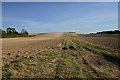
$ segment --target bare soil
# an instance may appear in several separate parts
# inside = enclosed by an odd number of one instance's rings
[[[88,36],[80,36],[74,33],[47,33],[45,34],[40,34],[33,37],[27,38],[16,38],[6,39],[2,39],[2,44],[3,44],[2,48],[3,58],[3,70],[2,68],[3,74],[3,78],[53,78],[57,79],[62,78],[69,79],[67,78],[74,79],[76,78],[81,79],[88,79],[92,80],[94,79],[101,78],[105,80],[114,79],[118,79],[120,78],[119,71],[120,67],[119,62],[120,59],[116,50],[116,43],[113,42],[115,48],[108,47],[103,42],[109,39],[111,41],[115,39],[116,37],[99,38],[95,37],[89,37],[89,39],[88,40]],[[103,44],[104,45],[99,45],[99,44]],[[107,42],[110,43],[109,41]]]

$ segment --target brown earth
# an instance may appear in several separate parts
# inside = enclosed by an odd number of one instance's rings
[[[85,41],[99,45],[107,47],[116,49],[120,49],[120,44],[119,46],[120,40],[120,36],[119,38],[118,34],[95,34],[97,35],[93,34],[88,34],[90,35],[86,34],[88,35],[79,35],[79,39],[83,41]]]
[[[36,36],[27,38],[12,38],[2,39],[2,43],[3,65],[3,78],[82,78],[83,80],[89,78],[92,80],[95,78],[102,78],[105,80],[114,78],[118,79],[120,78],[119,71],[120,67],[119,62],[120,59],[116,50],[120,48],[115,46],[117,46],[117,42],[115,42],[117,37],[114,36],[110,37],[111,36],[107,37],[94,36],[90,36],[78,35],[74,33],[46,33],[44,34],[37,34]],[[108,44],[112,43],[114,46],[113,48]]]
[[[8,63],[14,60],[15,59],[21,58],[21,56],[25,56],[35,54],[40,52],[38,51],[42,51],[42,49],[45,49],[54,47],[58,44],[60,44],[63,39],[64,35],[64,33],[47,33],[45,34],[41,34],[43,35],[39,34],[35,35],[37,36],[26,38],[6,38],[2,39],[2,50],[3,62],[3,66],[4,64],[4,63]],[[15,57],[18,56],[20,57]]]

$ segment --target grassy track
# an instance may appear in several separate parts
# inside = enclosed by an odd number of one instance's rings
[[[48,51],[43,51],[42,53],[33,55],[28,57],[21,58],[20,60],[15,61],[10,64],[5,64],[7,65],[3,66],[3,78],[15,78],[19,77],[24,78],[24,77],[29,78],[57,78],[55,79],[64,78],[82,78],[80,79],[89,78],[94,79],[98,78],[102,78],[106,80],[107,78],[111,78],[111,74],[107,73],[109,72],[104,71],[104,69],[108,69],[103,66],[103,69],[99,67],[98,63],[93,63],[95,62],[93,59],[94,57],[87,53],[92,53],[93,56],[94,54],[99,56],[100,55],[104,56],[107,55],[107,56],[109,55],[105,48],[100,47],[90,44],[86,43],[82,43],[77,40],[72,40],[70,35],[68,34],[66,34],[66,37],[64,41],[60,44],[55,47],[57,48],[46,50]],[[104,60],[101,62],[97,61],[101,64],[103,64],[101,63],[105,61]],[[116,62],[114,58],[112,56],[113,61]],[[114,75],[113,73],[113,76],[117,76],[119,75]],[[98,60],[96,59],[95,59],[96,61]],[[109,60],[108,63],[110,62],[111,63]]]

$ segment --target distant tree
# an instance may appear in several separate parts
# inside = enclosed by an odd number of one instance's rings
[[[14,29],[16,28],[10,28],[10,27],[6,29],[6,31],[8,34],[17,33],[19,33]]]
[[[6,35],[6,31],[5,31],[1,29],[0,30],[0,38],[3,37],[7,36]]]
[[[8,38],[19,37],[30,37],[28,35],[29,33],[24,29],[22,29],[21,33],[17,32],[15,28],[10,28],[10,27],[5,30],[7,31],[5,31],[1,29],[0,30],[0,37],[4,38]]]
[[[114,33],[116,34],[120,34],[120,31],[119,30],[115,30]]]
[[[22,29],[21,34],[24,35],[28,35],[29,33],[24,29]]]

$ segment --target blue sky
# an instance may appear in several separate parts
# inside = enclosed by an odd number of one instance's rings
[[[5,29],[8,27],[15,27],[19,32],[23,28],[30,32],[31,33],[50,32],[66,32],[73,31],[81,33],[88,33],[100,31],[105,30],[111,30],[118,29],[118,3],[116,2],[57,2],[59,3],[55,2],[3,2],[2,5],[2,22],[3,20],[2,28]]]
[[[119,2],[119,0],[4,0],[1,2]]]
[[[0,29],[2,26],[2,3],[0,1]]]

